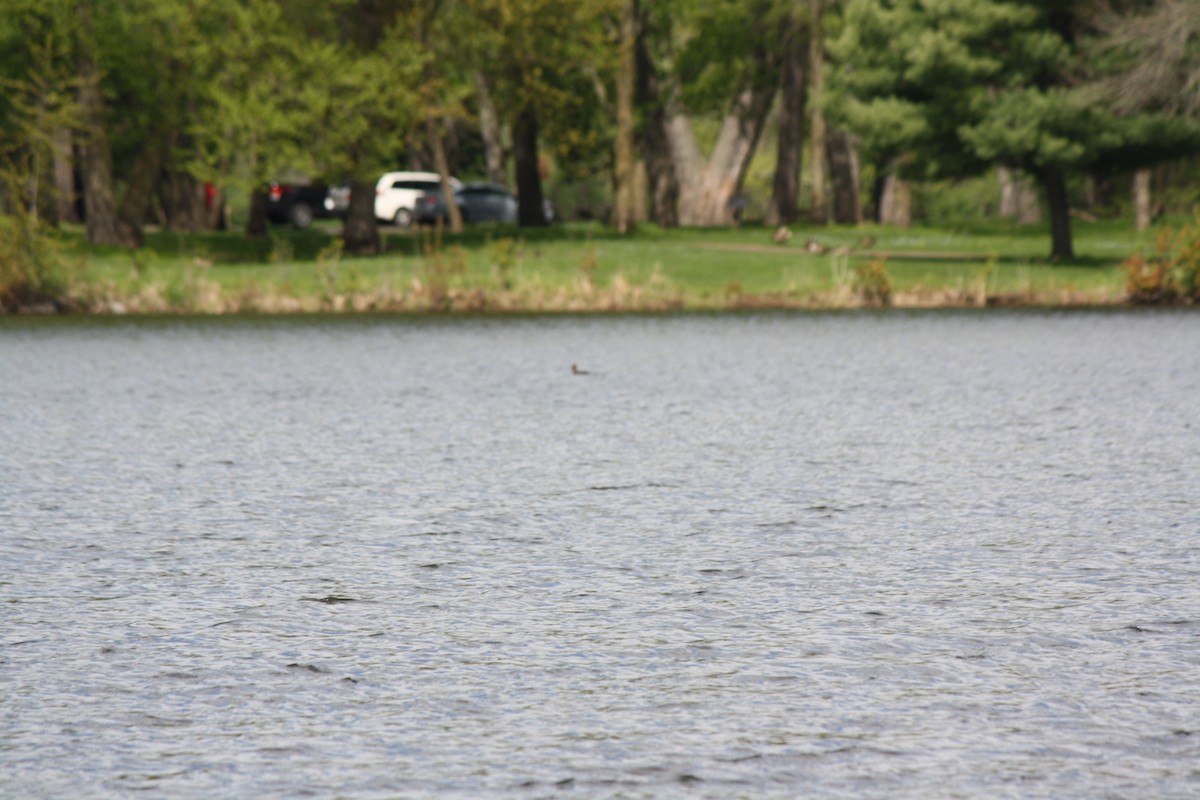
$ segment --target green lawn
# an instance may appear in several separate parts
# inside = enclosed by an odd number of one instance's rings
[[[792,239],[780,245],[773,241],[773,230],[760,227],[666,230],[646,225],[627,238],[595,223],[571,223],[535,231],[506,227],[475,227],[460,235],[382,229],[384,252],[378,256],[352,258],[341,253],[336,222],[304,231],[274,229],[268,237],[252,240],[237,232],[205,234],[150,233],[142,250],[87,247],[78,228],[64,232],[67,291],[79,310],[169,312],[480,309],[557,310],[708,308],[759,306],[842,307],[863,303],[855,267],[871,264],[887,278],[893,305],[966,305],[987,302],[1057,304],[1117,303],[1124,297],[1125,259],[1148,248],[1154,234],[1137,234],[1128,220],[1075,223],[1076,259],[1060,262],[1048,260],[1049,236],[1044,227],[1017,228],[1000,224],[963,229],[792,226]]]

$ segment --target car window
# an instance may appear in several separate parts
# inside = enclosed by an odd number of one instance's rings
[[[425,190],[438,185],[437,182],[413,180],[399,180],[392,183],[392,189],[413,190]]]

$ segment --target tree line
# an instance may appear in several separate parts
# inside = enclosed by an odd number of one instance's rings
[[[90,242],[136,247],[151,221],[181,231],[220,226],[228,192],[251,194],[248,232],[262,233],[262,187],[275,176],[297,173],[351,183],[351,204],[343,235],[348,251],[370,253],[380,246],[373,206],[375,178],[402,166],[467,174],[510,185],[518,192],[520,225],[541,225],[546,161],[568,178],[607,175],[612,189],[611,222],[624,232],[646,218],[662,226],[731,224],[750,164],[764,138],[776,142],[767,223],[857,223],[866,205],[885,218],[913,181],[976,175],[997,167],[1011,192],[1022,191],[1022,175],[1038,184],[1050,216],[1053,256],[1072,256],[1069,181],[1083,176],[1128,177],[1137,188],[1139,216],[1149,209],[1148,169],[1200,153],[1200,3],[1187,0],[0,0],[0,212],[41,225],[82,219]]]

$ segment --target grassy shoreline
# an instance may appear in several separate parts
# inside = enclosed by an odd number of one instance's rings
[[[1155,232],[1137,233],[1127,220],[1076,225],[1076,259],[1055,263],[1043,255],[1050,244],[1044,229],[997,224],[960,231],[874,226],[820,228],[792,225],[790,241],[774,242],[774,228],[661,230],[648,225],[624,238],[597,224],[570,224],[537,231],[481,226],[458,236],[431,230],[406,232],[383,229],[384,253],[364,259],[343,255],[336,224],[303,231],[275,229],[266,239],[250,240],[238,233],[196,234],[149,232],[145,248],[136,251],[86,246],[81,231],[68,229],[62,236],[56,299],[23,305],[17,312],[93,314],[238,314],[476,312],[617,312],[777,308],[821,310],[878,306],[913,308],[1008,306],[1114,306],[1128,302],[1126,260],[1153,247]]]

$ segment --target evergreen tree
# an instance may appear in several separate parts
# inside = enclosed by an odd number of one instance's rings
[[[965,175],[995,164],[1019,168],[1035,176],[1044,188],[1051,216],[1052,256],[1073,256],[1067,188],[1068,176],[1099,164],[1128,163],[1196,146],[1189,128],[1161,115],[1121,115],[1090,80],[1092,73],[1083,44],[1093,33],[1095,16],[1087,3],[1012,0],[848,0],[844,30],[833,47],[838,66],[831,79],[840,95],[839,113],[879,161],[903,156],[917,176]]]

